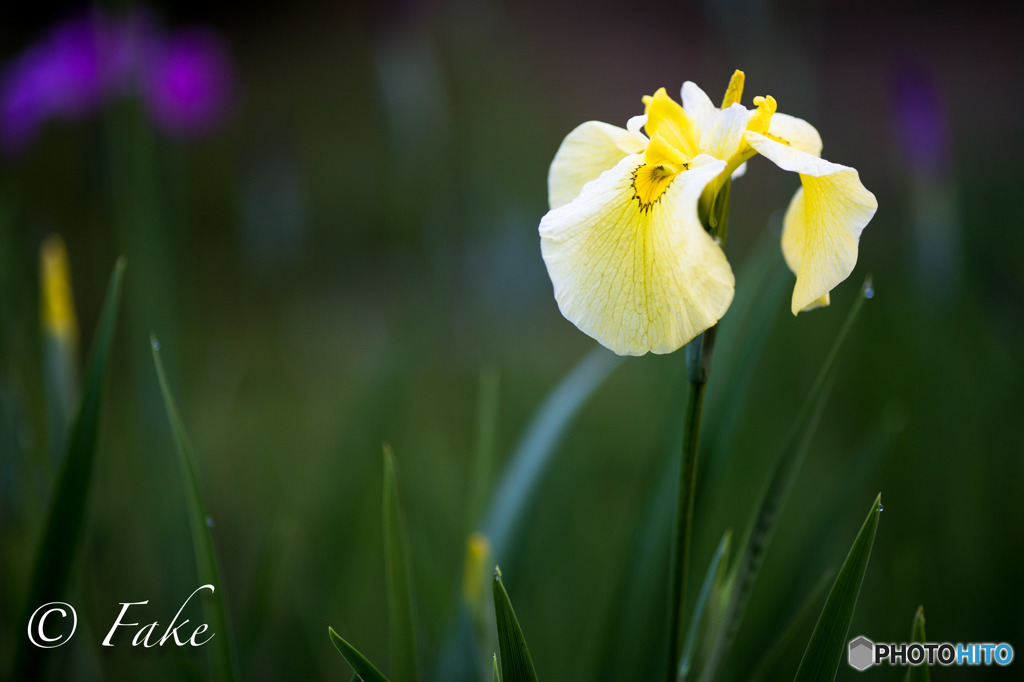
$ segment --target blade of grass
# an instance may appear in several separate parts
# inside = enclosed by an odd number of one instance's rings
[[[696,653],[699,649],[699,643],[707,634],[708,626],[713,620],[715,607],[720,605],[726,574],[725,568],[728,564],[728,557],[732,535],[731,531],[725,531],[706,572],[690,621],[682,651],[678,674],[679,680],[686,680],[690,672],[694,667]]]
[[[782,633],[770,647],[768,653],[761,659],[748,679],[752,682],[778,678],[778,668],[798,637],[802,640],[813,627],[815,614],[819,613],[821,601],[832,582],[835,572],[833,567],[825,570],[786,625],[782,628]]]
[[[384,458],[383,519],[384,523],[385,562],[388,588],[389,625],[391,646],[392,673],[397,680],[414,682],[417,678],[414,614],[407,544],[400,508],[393,453],[389,445],[384,445]]]
[[[70,423],[79,396],[78,355],[79,336],[72,291],[69,261],[65,244],[59,234],[50,234],[40,246],[40,297],[43,370],[52,462],[57,463],[65,452]]]
[[[492,678],[493,682],[501,682],[498,664],[497,654],[492,654],[492,659],[493,669]]]
[[[86,514],[92,472],[97,450],[107,377],[120,303],[125,264],[122,257],[115,265],[109,283],[93,347],[88,362],[83,390],[77,413],[70,427],[66,453],[61,463],[33,570],[22,625],[27,626],[30,615],[40,605],[64,598],[68,581],[77,553]],[[25,644],[16,650],[11,679],[41,679],[45,649]]]
[[[922,605],[917,610],[914,617],[912,628],[912,642],[923,644],[927,641],[925,631],[925,619]],[[917,666],[909,666],[905,680],[908,682],[930,682],[930,673],[927,661],[926,661]]]
[[[847,643],[846,639],[870,556],[882,507],[880,493],[876,498],[832,587],[799,666],[794,682],[820,682],[834,679]]]
[[[582,407],[621,362],[621,358],[599,346],[588,353],[554,388],[535,412],[509,459],[477,527],[491,541],[492,557],[510,559],[506,552],[514,543],[541,480],[562,437]],[[458,629],[454,627],[438,661],[436,676],[440,679],[465,679],[479,674],[471,638],[460,637]]]
[[[466,534],[476,529],[476,525],[480,520],[491,484],[492,474],[496,451],[498,408],[500,381],[500,375],[495,368],[486,368],[481,371],[479,380],[475,455],[473,465],[473,474],[471,478],[471,494],[466,527]]]
[[[744,542],[742,553],[731,577],[730,599],[712,645],[707,664],[701,676],[702,681],[713,680],[719,661],[729,646],[741,620],[766,551],[770,543],[783,506],[788,497],[818,424],[830,391],[832,373],[840,348],[863,307],[865,286],[856,298],[822,364],[810,391],[804,401],[776,459],[761,495]]]
[[[232,631],[226,606],[226,594],[203,498],[202,488],[194,453],[168,383],[160,354],[160,345],[153,335],[151,341],[152,355],[180,467],[197,569],[198,578],[204,584],[213,585],[215,589],[212,595],[203,600],[203,610],[211,631],[217,635],[210,643],[208,650],[211,680],[233,680],[238,678],[238,670]]]
[[[595,649],[600,653],[594,656],[586,679],[614,680],[629,676],[653,676],[655,671],[646,669],[647,661],[661,660],[664,654],[662,613],[665,599],[662,576],[667,560],[667,545],[662,539],[669,535],[675,486],[673,473],[678,465],[679,444],[683,437],[682,425],[677,416],[685,408],[686,390],[682,389],[673,394],[668,412],[672,417],[657,431],[667,433],[651,485],[653,491],[643,496],[648,500],[635,525],[643,529],[631,550],[630,561],[623,567],[609,613],[607,627]],[[730,435],[723,425],[722,413],[740,414],[749,391],[752,368],[766,343],[774,314],[779,308],[784,283],[790,274],[782,263],[776,240],[765,238],[744,264],[737,286],[736,296],[716,343],[716,377],[708,391],[708,405],[702,430],[707,431],[710,466],[702,471],[715,470],[725,458],[717,453],[727,454]],[[716,476],[698,474],[698,488],[703,490]],[[716,393],[717,384],[729,384],[730,390]]]
[[[355,648],[342,638],[329,626],[329,636],[333,644],[353,669],[357,679],[367,682],[389,682],[387,678]]]
[[[524,636],[501,578],[501,571],[496,566],[494,578],[493,592],[499,641],[501,678],[504,682],[537,682],[537,676]]]
[[[495,556],[500,560],[509,548],[536,491],[538,482],[546,469],[557,446],[572,420],[585,403],[622,359],[601,347],[596,347],[557,386],[538,409],[514,452],[494,494],[482,525],[484,534],[490,539]]]

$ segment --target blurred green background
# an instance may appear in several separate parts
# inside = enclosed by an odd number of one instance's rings
[[[38,250],[44,236],[57,231],[67,240],[84,353],[88,348],[110,269],[119,254],[127,255],[126,296],[73,598],[87,633],[52,655],[51,674],[62,679],[177,679],[202,669],[202,654],[97,647],[122,602],[150,599],[153,617],[168,617],[197,585],[180,480],[149,354],[149,330],[159,335],[185,422],[196,449],[225,579],[244,679],[348,679],[350,670],[324,635],[328,623],[386,668],[387,623],[381,528],[381,444],[393,445],[411,548],[423,671],[431,678],[456,623],[474,456],[478,377],[485,366],[501,373],[497,450],[499,472],[540,402],[595,344],[559,315],[539,252],[536,226],[546,210],[546,169],[564,134],[589,118],[621,125],[642,110],[640,96],[693,79],[717,100],[735,67],[747,72],[746,95],[772,94],[782,111],[810,120],[823,135],[825,159],[856,167],[881,207],[862,237],[858,270],[833,293],[833,307],[793,319],[785,291],[758,299],[772,323],[743,400],[730,400],[725,367],[712,374],[709,418],[725,423],[704,443],[692,582],[699,579],[724,529],[742,532],[770,462],[867,272],[875,290],[842,353],[832,397],[780,526],[725,673],[742,680],[827,567],[839,567],[877,491],[886,505],[851,632],[879,641],[905,641],[917,606],[923,603],[932,641],[1024,643],[1024,512],[1021,410],[1024,406],[1024,231],[1020,217],[1024,53],[1012,20],[980,5],[732,1],[627,7],[624,3],[442,2],[300,3],[184,2],[154,8],[169,27],[203,25],[220,33],[231,54],[235,86],[229,118],[217,131],[184,140],[161,135],[128,98],[78,122],[50,122],[29,148],[0,162],[0,671],[25,639],[17,622],[52,483],[39,325]],[[610,679],[605,647],[624,577],[640,570],[636,558],[667,551],[668,537],[641,521],[679,439],[684,357],[680,354],[622,361],[573,422],[539,488],[520,540],[500,563],[542,680]],[[798,180],[757,158],[734,189],[728,254],[742,292],[762,248],[777,253],[778,225]],[[0,57],[9,60],[76,7],[5,7],[0,10]],[[653,621],[624,660],[636,663],[621,679],[641,679],[660,646]],[[933,670],[937,679],[1011,679],[1014,669]],[[654,600],[665,585],[663,557],[641,582]],[[792,677],[802,642],[768,679]],[[837,679],[856,679],[844,661]]]

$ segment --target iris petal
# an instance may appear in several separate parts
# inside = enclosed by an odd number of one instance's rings
[[[793,314],[829,303],[827,294],[851,273],[857,261],[860,234],[877,210],[877,202],[873,194],[863,186],[855,169],[823,160],[809,153],[749,130],[744,137],[754,149],[784,170],[800,173],[801,187],[793,198],[785,214],[782,241],[782,250],[787,264],[797,277],[791,304]]]
[[[677,174],[656,203],[642,206],[633,187],[635,175],[643,165],[642,155],[631,155],[583,187],[576,199],[547,213],[539,227],[542,251],[561,313],[583,331],[620,355],[673,352],[718,321],[731,303],[734,289],[734,276],[721,248],[702,227],[696,209],[702,189],[725,168],[724,162],[702,154],[688,162],[689,169]]]
[[[548,180],[549,203],[552,209],[570,202],[578,195],[585,184],[595,179],[603,172],[613,167],[627,155],[639,153],[643,150],[647,139],[635,133],[603,122],[591,121],[579,125],[563,141],[551,165]]]

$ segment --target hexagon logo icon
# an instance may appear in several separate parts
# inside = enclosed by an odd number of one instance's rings
[[[863,636],[860,636],[850,642],[848,650],[848,662],[850,666],[859,671],[863,671],[874,664],[874,643]]]

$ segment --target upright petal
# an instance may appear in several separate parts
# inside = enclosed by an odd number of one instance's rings
[[[684,109],[694,122],[699,130],[703,130],[718,110],[705,92],[701,88],[691,81],[685,81],[681,90],[681,99]]]
[[[705,155],[695,156],[654,203],[642,204],[633,186],[637,172],[643,165],[643,157],[637,154],[625,158],[594,181],[587,184],[573,201],[549,212],[542,220],[539,229],[542,251],[561,313],[587,334],[618,354],[668,353],[674,351],[721,319],[732,300],[735,279],[722,250],[703,228],[697,215],[697,204],[703,188],[723,170],[725,163]]]
[[[727,108],[717,112],[702,130],[700,141],[701,151],[723,160],[727,160],[738,150],[745,131],[750,113],[746,108],[739,104],[733,104]]]
[[[548,180],[549,202],[552,209],[568,203],[576,197],[585,184],[595,179],[603,172],[613,167],[626,156],[642,152],[645,141],[638,134],[606,123],[591,121],[579,125],[563,141],[550,167]]]
[[[823,160],[813,155],[749,130],[744,137],[754,149],[784,170],[799,173],[802,185],[790,203],[784,219],[782,249],[787,264],[797,277],[792,299],[793,314],[828,303],[827,294],[838,284],[847,278],[856,264],[860,234],[877,210],[875,196],[863,186],[855,169]]]

